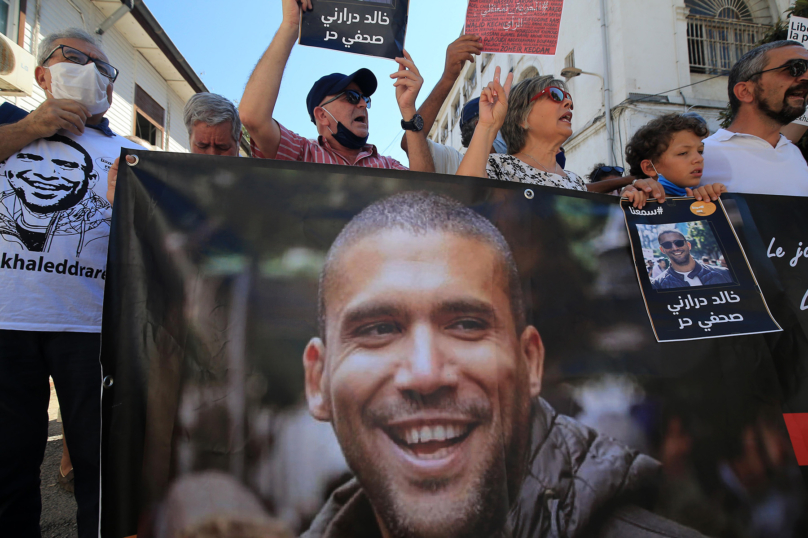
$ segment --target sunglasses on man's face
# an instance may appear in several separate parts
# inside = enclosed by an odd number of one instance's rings
[[[90,62],[93,62],[100,74],[110,79],[111,83],[115,81],[120,71],[108,63],[99,59],[93,58],[81,51],[72,47],[65,45],[59,45],[43,60],[43,66],[57,51],[61,51],[62,56],[69,61],[81,65],[86,65]]]
[[[758,72],[752,75],[752,77],[768,72],[787,69],[790,76],[794,78],[802,77],[808,70],[808,60],[800,58],[789,60],[780,66]]]
[[[360,93],[354,90],[347,90],[342,92],[325,102],[320,105],[321,107],[334,101],[344,96],[347,102],[354,106],[358,104],[360,100],[364,100],[368,109],[371,107],[371,98]]]
[[[566,99],[570,99],[570,110],[574,109],[572,102],[572,96],[568,92],[564,91],[559,88],[553,86],[546,88],[534,96],[530,101],[531,102],[535,101],[541,97],[545,95],[549,95],[552,100],[558,103],[562,103]]]
[[[660,242],[660,246],[667,250],[671,250],[674,246],[677,248],[684,248],[686,241],[684,240],[675,240],[671,241]]]

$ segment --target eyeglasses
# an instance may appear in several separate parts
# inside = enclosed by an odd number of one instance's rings
[[[81,51],[72,47],[65,45],[59,45],[48,55],[42,63],[44,65],[53,55],[58,50],[60,50],[64,58],[69,61],[81,65],[86,65],[90,62],[94,63],[99,73],[108,78],[113,82],[116,80],[119,73],[119,70],[108,63],[99,59],[93,58]]]
[[[572,102],[572,97],[569,93],[558,88],[550,86],[546,88],[533,97],[530,101],[531,102],[535,101],[544,95],[549,95],[554,102],[561,103],[566,99],[570,99],[570,110],[574,109]]]
[[[750,76],[748,80],[758,75],[769,72],[788,68],[790,77],[797,78],[805,74],[808,69],[808,60],[800,58],[789,60],[782,65],[781,66],[757,72]]]
[[[618,173],[622,175],[624,172],[624,168],[616,166],[603,166],[598,169],[599,172],[603,174],[616,173]]]
[[[370,109],[371,105],[371,98],[358,92],[354,90],[347,90],[338,94],[332,98],[318,106],[322,107],[344,96],[349,103],[354,106],[358,104],[361,98],[366,104],[366,108]]]
[[[674,246],[677,248],[684,248],[686,241],[681,239],[677,240],[670,241],[660,242],[660,246],[668,250],[670,250]]]

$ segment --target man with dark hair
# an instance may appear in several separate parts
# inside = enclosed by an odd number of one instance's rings
[[[733,123],[726,129],[721,129],[704,140],[704,168],[702,178],[702,184],[723,183],[730,192],[808,196],[808,166],[797,147],[780,133],[781,129],[805,113],[808,94],[808,50],[796,41],[775,41],[758,47],[747,53],[733,66],[729,76],[728,91]]]
[[[651,485],[660,464],[555,412],[541,397],[544,349],[538,330],[526,321],[519,274],[509,245],[491,222],[456,201],[433,193],[409,192],[382,199],[362,211],[341,232],[328,252],[320,281],[320,337],[312,338],[303,354],[306,394],[310,413],[319,420],[331,422],[346,459],[356,478],[335,492],[305,534],[306,538],[381,536],[388,538],[484,536],[507,535],[521,537],[556,536],[559,525],[569,537],[594,535],[607,526],[617,536],[659,536],[695,536],[699,535],[629,504],[631,499]]]
[[[670,260],[670,266],[664,272],[651,282],[654,289],[665,289],[685,287],[731,283],[732,277],[728,269],[717,267],[712,267],[707,264],[696,261],[691,254],[691,245],[688,239],[680,232],[676,230],[667,230],[659,233],[658,238],[661,252]]]
[[[306,105],[310,120],[316,125],[318,136],[316,140],[309,140],[281,126],[273,116],[285,67],[298,36],[303,11],[312,9],[312,0],[282,0],[283,19],[281,25],[248,81],[239,108],[241,120],[251,137],[251,148],[254,157],[294,161],[405,170],[405,167],[392,158],[379,155],[376,147],[368,143],[371,96],[377,88],[377,79],[369,69],[361,69],[349,75],[334,73],[322,77],[313,85],[306,98]],[[415,102],[424,80],[406,50],[403,58],[396,58],[399,70],[389,76],[397,81],[393,84],[402,117],[402,125],[410,145],[410,169],[430,173],[435,170],[427,145],[422,118],[416,113]]]

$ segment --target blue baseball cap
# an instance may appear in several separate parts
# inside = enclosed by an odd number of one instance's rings
[[[370,70],[363,68],[350,75],[346,75],[339,73],[334,73],[324,76],[314,83],[306,99],[307,110],[313,123],[316,123],[313,113],[314,109],[321,103],[326,96],[335,95],[343,91],[353,82],[357,84],[364,95],[370,96],[377,90],[377,80],[374,74]]]
[[[470,121],[479,115],[479,98],[475,98],[467,102],[463,108],[460,120],[460,125],[462,129],[464,124]]]

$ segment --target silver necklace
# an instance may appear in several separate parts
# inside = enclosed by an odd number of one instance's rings
[[[554,174],[556,173],[554,171],[552,172],[546,168],[534,157],[526,152],[522,151],[519,153],[522,153],[527,156],[531,158],[536,164],[538,164],[541,169],[550,174]],[[556,165],[554,169],[558,168],[558,164],[556,161]],[[560,174],[556,174],[557,175],[562,175]]]

